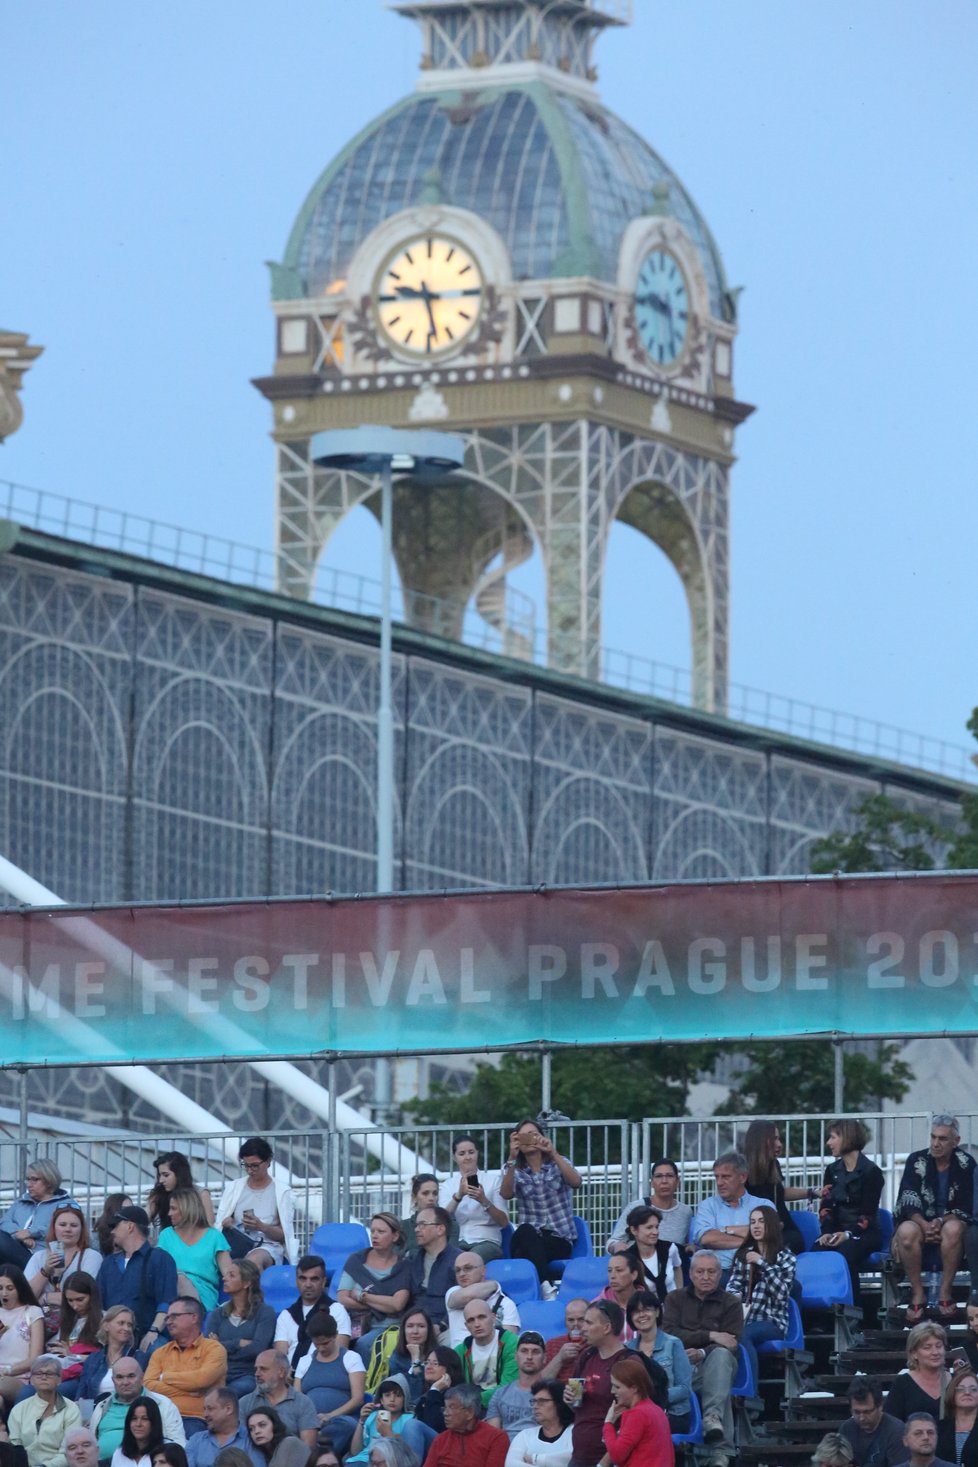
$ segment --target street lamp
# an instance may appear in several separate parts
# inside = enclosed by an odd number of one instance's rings
[[[377,893],[393,891],[393,730],[391,641],[392,485],[394,473],[409,473],[415,479],[435,479],[461,466],[464,460],[464,440],[458,436],[427,430],[411,430],[366,424],[356,428],[325,431],[312,436],[310,451],[312,462],[318,467],[381,475],[382,579],[380,690],[377,723]]]

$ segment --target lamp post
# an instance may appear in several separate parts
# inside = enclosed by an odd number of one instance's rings
[[[392,486],[394,473],[409,473],[415,479],[435,479],[462,465],[464,458],[464,441],[458,436],[427,430],[411,430],[366,424],[356,428],[326,431],[313,435],[310,448],[311,461],[317,467],[381,475],[382,593],[380,657],[380,689],[377,719],[377,893],[393,891],[393,741],[391,630]]]

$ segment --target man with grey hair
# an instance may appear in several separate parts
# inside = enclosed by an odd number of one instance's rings
[[[69,1467],[98,1467],[98,1442],[93,1432],[87,1428],[79,1426],[69,1430],[64,1437],[63,1452]]]
[[[151,1397],[159,1406],[165,1439],[185,1446],[186,1436],[182,1420],[176,1405],[166,1396],[145,1389],[143,1368],[135,1356],[121,1356],[113,1365],[111,1371],[113,1386],[111,1394],[97,1401],[91,1415],[89,1424],[98,1441],[100,1459],[109,1460],[121,1444],[126,1416],[131,1405],[141,1397]]]
[[[433,1440],[425,1459],[425,1467],[503,1467],[510,1442],[506,1433],[482,1420],[482,1394],[477,1384],[464,1383],[449,1388],[444,1395],[444,1416],[446,1429]]]
[[[890,1251],[903,1267],[912,1291],[906,1317],[909,1326],[921,1322],[928,1307],[923,1270],[940,1270],[941,1276],[935,1315],[942,1324],[952,1323],[958,1315],[953,1296],[953,1280],[963,1258],[967,1225],[974,1212],[976,1162],[961,1146],[958,1119],[950,1113],[937,1113],[932,1116],[929,1147],[909,1153],[894,1209],[895,1230]]]
[[[735,1150],[728,1150],[718,1157],[713,1168],[716,1192],[702,1201],[694,1214],[691,1237],[697,1251],[710,1251],[718,1260],[724,1275],[729,1271],[735,1252],[747,1235],[751,1211],[758,1207],[774,1207],[769,1200],[753,1196],[746,1189],[748,1163],[743,1154]]]

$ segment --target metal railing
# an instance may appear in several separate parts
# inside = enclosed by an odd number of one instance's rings
[[[753,1115],[703,1119],[660,1117],[634,1122],[618,1119],[555,1123],[548,1129],[555,1146],[580,1172],[585,1184],[575,1196],[574,1210],[586,1219],[598,1254],[625,1204],[646,1193],[653,1161],[669,1155],[681,1171],[681,1199],[694,1207],[714,1190],[712,1164],[725,1149],[740,1147]],[[27,1162],[43,1156],[56,1161],[66,1190],[91,1218],[99,1214],[109,1193],[121,1192],[143,1205],[155,1181],[153,1158],[173,1149],[189,1156],[196,1183],[210,1192],[216,1205],[227,1183],[241,1174],[234,1156],[243,1137],[226,1133],[191,1137],[169,1133],[139,1134],[130,1132],[64,1139],[47,1135],[0,1142],[0,1206],[4,1211],[21,1192]],[[365,1130],[332,1134],[324,1130],[265,1133],[274,1151],[276,1166],[289,1173],[296,1201],[296,1232],[303,1248],[323,1220],[366,1220],[382,1209],[403,1217],[409,1213],[411,1176],[379,1164],[366,1146],[378,1133]],[[480,1172],[499,1170],[508,1155],[511,1125],[406,1127],[389,1128],[387,1134],[427,1159],[439,1181],[453,1174],[452,1140],[463,1131],[474,1136],[480,1155]],[[872,1132],[865,1153],[880,1166],[886,1179],[882,1205],[892,1208],[908,1152],[928,1145],[930,1114],[887,1115],[881,1112],[861,1116]],[[784,1142],[783,1168],[787,1186],[820,1187],[827,1158],[825,1141],[832,1118],[826,1115],[776,1116]],[[977,1112],[959,1116],[963,1146],[972,1148],[978,1138]]]
[[[188,1155],[196,1184],[210,1192],[216,1207],[227,1184],[242,1174],[235,1157],[239,1144],[254,1132],[240,1135],[221,1133],[189,1137],[165,1132],[146,1134],[131,1132],[71,1139],[44,1137],[0,1141],[0,1206],[4,1211],[24,1190],[23,1180],[28,1162],[42,1157],[54,1161],[62,1175],[64,1188],[90,1220],[99,1215],[109,1194],[124,1193],[137,1205],[144,1205],[156,1180],[153,1159],[170,1150]],[[324,1172],[328,1170],[334,1140],[327,1131],[263,1133],[273,1149],[276,1167],[290,1176],[296,1207],[296,1234],[304,1246],[325,1215]]]
[[[150,559],[185,571],[267,591],[278,590],[278,559],[273,552],[0,479],[0,516],[43,532]],[[739,683],[728,683],[726,716],[740,722],[972,783],[978,780],[974,753],[965,746]],[[691,670],[604,646],[600,651],[599,682],[687,707],[694,707]],[[458,625],[461,613],[461,640],[464,645],[499,654],[507,651],[503,632],[483,620],[471,602],[464,608],[420,593],[410,592],[411,614],[409,621],[399,585],[394,588],[393,616],[402,623],[436,628]],[[352,572],[319,566],[312,591],[313,603],[358,615],[380,615],[381,581]],[[504,627],[518,628],[526,643],[526,660],[539,667],[548,665],[547,633],[534,625],[532,598],[507,585]]]

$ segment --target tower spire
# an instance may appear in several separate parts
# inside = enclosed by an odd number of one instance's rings
[[[628,24],[632,15],[632,0],[395,0],[391,8],[420,23],[423,39],[421,65],[422,73],[451,73],[452,84],[486,85],[487,73],[510,72],[530,65],[588,84],[597,79],[592,57],[595,36],[607,27]]]

